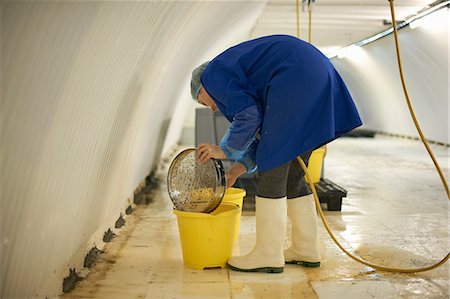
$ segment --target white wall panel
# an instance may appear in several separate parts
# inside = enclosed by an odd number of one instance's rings
[[[404,73],[410,97],[418,120],[426,137],[431,140],[450,144],[449,127],[449,22],[450,18],[448,9],[444,8],[430,16],[421,26],[414,29],[408,27],[399,31],[399,37]],[[355,50],[350,56],[340,59],[335,57],[332,61],[344,79],[357,104],[366,128],[397,134],[412,136],[418,136],[407,108],[402,89],[397,65],[394,38],[393,34]]]
[[[195,142],[195,110],[200,107],[204,107],[191,99],[190,92],[190,76],[188,76],[186,84],[186,89],[181,91],[176,110],[183,111],[185,118],[173,118],[171,121],[171,125],[169,137],[166,141],[166,145],[163,152],[168,151],[168,145],[173,144],[173,140],[180,140],[180,143],[185,145],[194,146]],[[206,61],[212,60],[216,56],[230,47],[247,40],[250,38],[250,33],[253,25],[260,16],[265,5],[260,5],[260,9],[254,9],[246,15],[246,17],[236,21],[235,26],[242,28],[247,28],[247,30],[236,31],[234,26],[230,28],[222,34],[220,40],[212,44],[208,43],[203,44],[205,50],[194,65],[197,66]],[[179,122],[184,122],[183,127],[179,126]],[[173,115],[180,115],[176,111]]]
[[[2,89],[2,135],[1,260],[0,297],[54,296],[62,291],[62,278],[68,274],[69,267],[79,268],[88,250],[95,245],[102,247],[101,237],[125,209],[135,189],[154,166],[161,154],[170,119],[174,117],[184,118],[176,108],[182,92],[186,92],[186,84],[192,68],[221,40],[222,34],[239,36],[250,29],[251,23],[240,21],[261,11],[264,1],[223,2],[157,1],[87,2],[76,1],[72,2],[2,2],[1,37]],[[172,125],[171,132],[179,136],[166,142],[166,149],[179,139],[182,123]]]

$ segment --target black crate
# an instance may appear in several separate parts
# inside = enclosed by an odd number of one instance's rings
[[[325,179],[321,179],[320,182],[316,183],[315,186],[319,199],[320,203],[325,203],[328,211],[341,211],[342,202],[342,198],[347,196],[347,191],[329,180]],[[233,187],[240,188],[246,190],[246,196],[244,197],[243,210],[246,211],[255,211],[255,196],[257,192],[256,178],[239,178]]]
[[[341,211],[342,202],[342,198],[347,196],[347,191],[329,180],[325,179],[321,179],[315,186],[319,199],[321,203],[326,203],[328,211]]]

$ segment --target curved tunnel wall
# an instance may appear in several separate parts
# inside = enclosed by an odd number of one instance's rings
[[[418,120],[427,139],[443,143],[450,144],[449,118],[450,114],[449,97],[449,26],[450,14],[448,9],[444,8],[425,18],[422,25],[414,29],[406,27],[399,31],[399,40],[404,74],[410,97]],[[419,137],[411,118],[404,97],[398,69],[393,33],[388,36],[354,50],[348,57],[331,59],[333,63],[345,81],[357,105],[364,123],[365,128],[395,134]]]
[[[52,296],[62,292],[62,280],[73,266],[79,269],[88,250],[95,245],[101,247],[103,233],[110,227],[129,204],[136,188],[150,172],[159,157],[179,139],[184,116],[181,109],[175,110],[180,101],[188,99],[187,83],[192,68],[201,62],[205,54],[226,39],[247,38],[252,22],[265,5],[265,1],[223,2],[202,1],[114,2],[2,2],[1,36],[2,90],[2,137],[1,260],[0,297]]]
[[[101,247],[102,235],[115,221],[128,205],[136,188],[148,174],[160,156],[167,152],[179,139],[186,111],[193,105],[189,100],[188,83],[191,69],[226,46],[248,37],[248,32],[264,5],[264,1],[215,2],[205,1],[173,2],[169,1],[147,2],[1,2],[2,135],[1,160],[2,167],[0,208],[1,214],[0,237],[0,297],[52,296],[61,292],[62,279],[73,266],[79,269],[88,250],[95,245]],[[404,102],[396,67],[392,36],[362,47],[356,56],[332,60],[343,77],[356,101],[367,128],[406,135],[416,135]],[[400,33],[405,72],[411,96],[428,139],[448,143],[448,12],[445,20],[427,24],[413,30],[405,28]]]

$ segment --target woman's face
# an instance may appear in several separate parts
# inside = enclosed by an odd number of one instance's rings
[[[206,91],[203,86],[198,94],[198,99],[199,103],[210,108],[213,112],[215,112],[219,109],[218,108],[216,104],[209,94]]]

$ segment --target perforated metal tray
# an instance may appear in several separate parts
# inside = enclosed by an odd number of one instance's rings
[[[167,178],[167,184],[169,195],[176,209],[181,211],[194,212],[204,212],[209,213],[219,206],[225,193],[226,185],[226,179],[225,172],[222,161],[214,159],[210,159],[205,164],[200,164],[196,159],[196,148],[190,148],[183,151],[176,156],[170,165]]]

